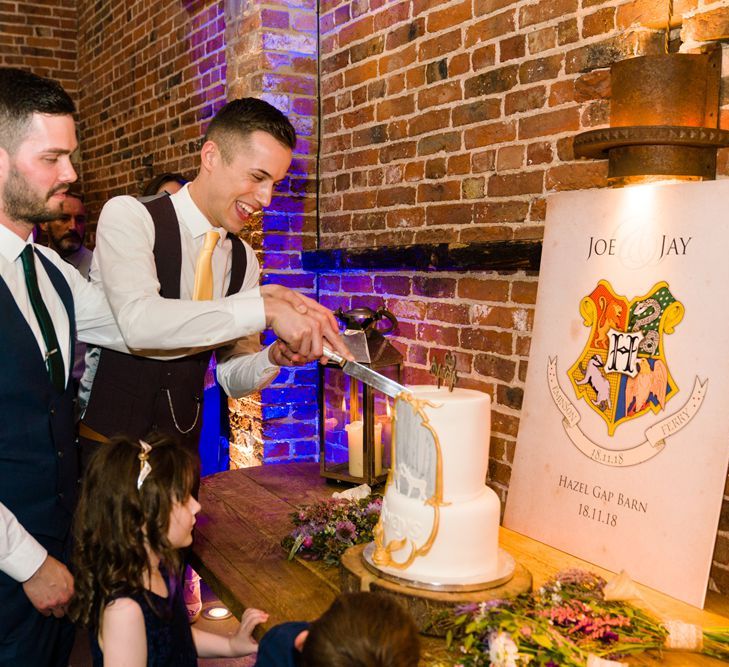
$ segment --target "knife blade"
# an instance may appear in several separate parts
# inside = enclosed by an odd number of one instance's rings
[[[325,346],[322,354],[341,367],[344,373],[363,382],[368,385],[389,396],[395,399],[401,392],[412,393],[410,390],[393,380],[363,365],[356,362],[347,360],[337,353]]]

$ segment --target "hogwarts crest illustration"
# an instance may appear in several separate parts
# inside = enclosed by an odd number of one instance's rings
[[[669,405],[680,391],[672,376],[664,345],[664,337],[675,333],[684,316],[685,307],[672,293],[667,282],[656,283],[646,294],[632,299],[616,294],[607,280],[600,280],[592,292],[582,299],[579,309],[586,331],[586,341],[582,352],[566,373],[574,399],[564,391],[558,377],[556,356],[549,359],[548,378],[551,396],[564,417],[563,425],[571,441],[587,456],[606,465],[634,465],[650,458],[661,450],[667,437],[681,430],[697,412],[706,392],[708,381],[701,382],[697,377],[691,397],[679,410],[672,412]],[[629,449],[618,448],[613,437],[620,425],[650,414],[659,415],[661,420],[645,429],[645,441]],[[604,419],[608,438],[598,442],[594,434],[588,436],[579,425],[583,405]]]

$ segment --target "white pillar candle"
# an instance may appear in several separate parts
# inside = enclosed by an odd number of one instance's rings
[[[345,429],[348,437],[349,475],[357,477],[363,477],[363,421],[357,420],[345,425]]]
[[[382,472],[382,436],[383,424],[379,422],[375,424],[375,447],[374,451],[375,465],[375,475],[380,475]]]

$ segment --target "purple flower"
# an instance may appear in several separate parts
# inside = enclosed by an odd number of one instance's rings
[[[312,547],[313,543],[313,539],[311,536],[307,536],[303,539],[302,543],[302,547],[306,549],[310,549]]]
[[[357,535],[355,525],[351,521],[347,520],[345,521],[341,521],[336,524],[336,534],[337,538],[343,541],[350,541],[355,539]]]

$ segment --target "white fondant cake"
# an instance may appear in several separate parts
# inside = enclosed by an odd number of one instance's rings
[[[490,395],[477,391],[457,388],[452,392],[432,386],[411,387],[415,400],[397,399],[394,429],[395,437],[392,465],[384,497],[381,518],[377,528],[373,562],[378,569],[401,578],[432,585],[466,585],[492,581],[497,574],[500,503],[496,493],[485,485],[488,461],[490,432]]]

